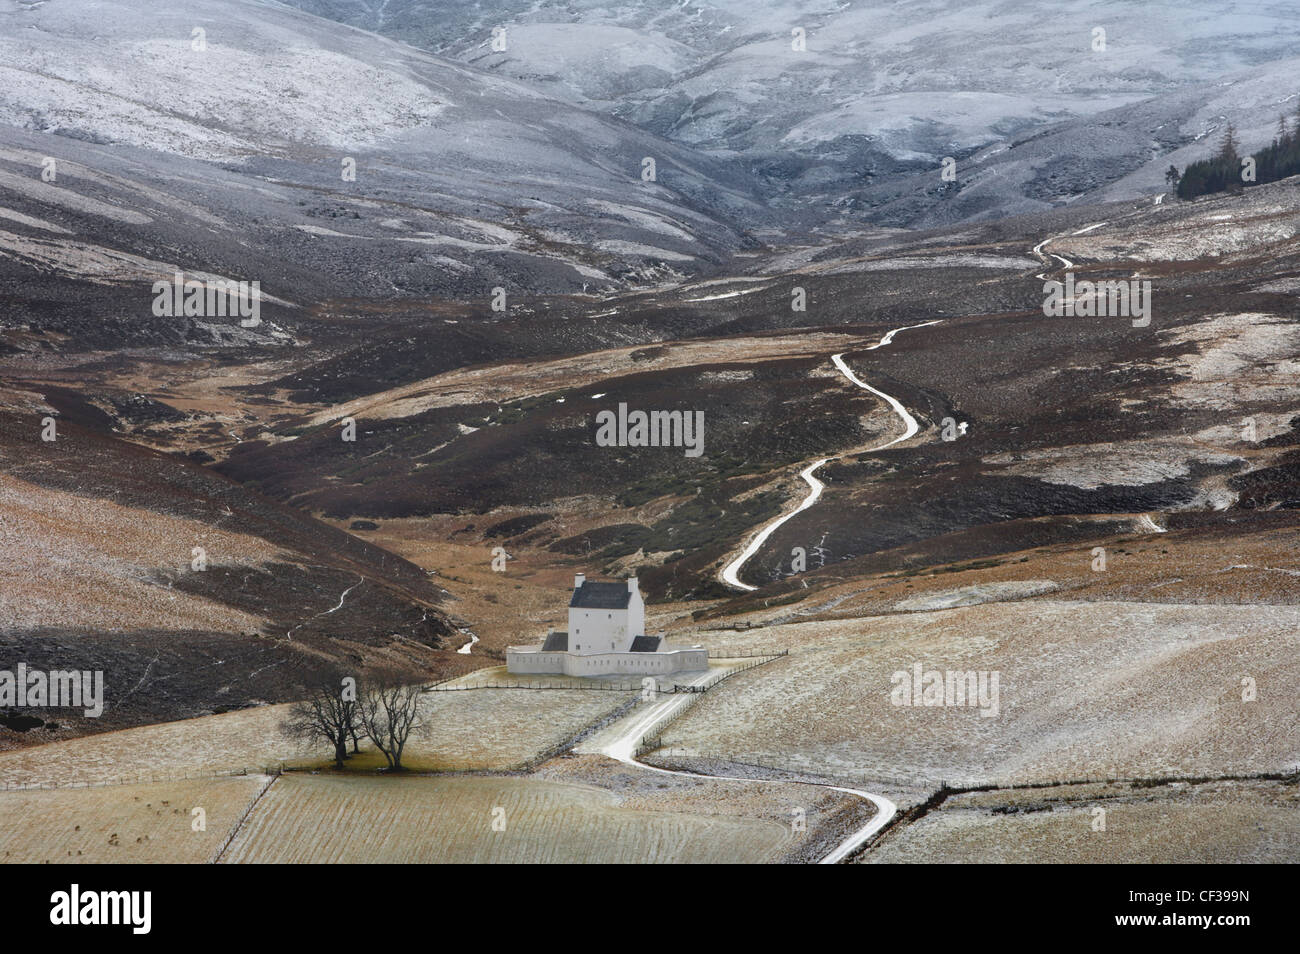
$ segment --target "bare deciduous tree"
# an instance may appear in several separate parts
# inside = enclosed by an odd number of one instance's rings
[[[350,677],[336,681],[327,681],[313,688],[307,698],[293,704],[282,727],[288,736],[310,743],[325,740],[334,748],[335,768],[341,768],[348,755],[346,744],[349,736],[355,737],[361,725],[355,680]]]
[[[395,676],[368,681],[361,694],[359,704],[360,722],[367,736],[385,757],[390,771],[402,771],[401,760],[405,745],[411,733],[423,727],[422,717],[420,712],[421,686],[417,684],[403,685]]]

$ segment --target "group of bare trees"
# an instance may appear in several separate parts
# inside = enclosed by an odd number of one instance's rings
[[[389,771],[403,771],[401,760],[409,736],[425,727],[420,708],[421,686],[402,683],[394,678],[377,677],[360,686],[354,677],[344,677],[338,680],[320,683],[312,688],[306,698],[293,704],[282,728],[289,736],[310,744],[325,742],[332,746],[335,768],[343,768],[345,759],[359,751],[359,737],[367,738],[384,757]],[[353,751],[347,751],[350,740]]]

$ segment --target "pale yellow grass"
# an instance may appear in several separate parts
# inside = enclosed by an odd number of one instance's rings
[[[13,863],[202,863],[211,860],[260,789],[270,780],[264,776],[243,777],[55,790],[0,792],[0,862]],[[204,809],[204,831],[193,831],[195,807]]]
[[[778,781],[714,778],[697,775],[668,775],[651,772],[594,754],[550,760],[533,777],[556,781],[593,785],[616,793],[623,808],[660,812],[683,812],[696,815],[727,815],[769,819],[791,830],[792,839],[780,861],[785,862],[818,861],[874,815],[874,807],[863,799],[821,786]],[[794,823],[797,818],[804,822],[800,829]]]
[[[554,553],[515,542],[491,538],[470,544],[445,542],[480,535],[490,526],[521,513],[511,507],[483,515],[440,515],[382,521],[379,531],[355,531],[356,535],[426,568],[438,568],[435,580],[454,595],[447,609],[473,622],[473,631],[482,641],[474,647],[470,658],[480,657],[486,649],[502,651],[508,646],[541,643],[550,628],[565,629],[575,569],[570,563],[556,568]],[[664,502],[655,501],[630,511],[609,512],[604,502],[586,497],[552,501],[546,508],[553,518],[543,530],[564,536],[578,534],[609,523],[633,520],[650,524],[664,515]],[[679,635],[699,602],[655,604],[647,609],[647,632],[667,631],[677,643],[689,645],[696,640]],[[492,570],[492,547],[503,544],[509,556],[505,574]],[[351,521],[329,519],[318,513],[318,518],[347,530]]]
[[[717,640],[792,649],[792,656],[723,682],[662,733],[662,745],[717,759],[771,763],[903,786],[1032,782],[1054,780],[1236,774],[1289,770],[1300,762],[1300,739],[1293,728],[1300,720],[1300,607],[1034,601],[1020,604],[993,604],[936,612],[771,627]],[[890,702],[891,675],[918,662],[926,669],[998,671],[1001,712],[987,719],[972,707],[898,707]],[[1252,703],[1242,699],[1242,678],[1253,678],[1259,695]]]
[[[189,574],[193,547],[203,547],[210,564],[261,564],[282,557],[279,551],[260,538],[227,532],[193,521],[123,506],[110,501],[52,490],[0,473],[0,615],[0,630],[46,627],[89,628],[98,631],[141,628],[258,631],[263,619],[149,580],[160,571]]]
[[[639,811],[619,807],[614,794],[589,786],[515,778],[451,777],[345,777],[323,776],[282,776],[261,799],[222,860],[230,862],[323,863],[751,863],[774,860],[791,839],[788,825],[757,819]],[[504,831],[493,831],[494,818],[504,821]]]
[[[0,788],[6,785],[57,784],[174,776],[248,769],[258,771],[279,765],[314,765],[329,759],[328,747],[305,749],[285,738],[280,728],[288,707],[281,704],[79,738],[0,754]],[[629,697],[626,693],[571,690],[541,691],[488,689],[456,692],[431,692],[423,696],[424,715],[430,731],[409,741],[404,762],[416,769],[463,768],[511,768],[538,755],[613,711]],[[382,764],[363,757],[362,766]]]
[[[934,863],[979,861],[993,863],[1294,863],[1300,860],[1300,795],[1295,786],[1271,782],[1248,782],[1136,790],[1124,795],[1054,804],[1050,810],[997,814],[977,805],[996,796],[954,798],[941,809],[890,836],[861,860],[872,863]],[[1094,830],[1098,808],[1104,809],[1104,830]]]
[[[757,361],[825,354],[843,348],[853,339],[841,333],[802,333],[794,336],[734,337],[714,340],[661,343],[657,355],[633,359],[632,354],[647,351],[644,344],[541,361],[463,368],[367,396],[317,412],[308,420],[316,426],[347,416],[370,419],[387,419],[417,415],[433,408],[517,400],[563,389],[592,386],[611,376],[731,361]]]
[[[408,747],[413,768],[424,762],[434,768],[509,768],[524,763],[578,733],[582,729],[607,717],[631,698],[629,693],[613,691],[484,689],[425,694],[426,717],[433,727],[429,734],[412,740]]]

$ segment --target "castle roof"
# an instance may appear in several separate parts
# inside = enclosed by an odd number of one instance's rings
[[[576,587],[569,606],[573,608],[600,609],[627,609],[630,601],[630,591],[626,582],[610,582],[584,581],[580,587]]]
[[[547,636],[542,648],[541,652],[568,652],[568,633],[565,631],[552,631]]]

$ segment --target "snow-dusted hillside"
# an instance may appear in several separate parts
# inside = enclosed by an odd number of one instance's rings
[[[557,6],[522,0],[433,5],[417,0],[289,0],[296,6],[407,41],[520,80],[547,93],[621,116],[646,129],[704,150],[745,157],[774,197],[784,195],[891,224],[928,224],[1029,211],[1085,195],[1141,168],[1153,156],[1188,145],[1254,100],[1238,100],[1238,80],[1270,88],[1274,100],[1300,91],[1291,59],[1300,48],[1300,22],[1286,7],[1235,0],[1098,0],[1073,4],[955,0],[864,2],[849,0],[721,0],[667,4],[642,0],[576,0]],[[1054,139],[1053,170],[1038,150],[1022,151],[958,203],[937,177],[941,158],[982,159],[1056,127],[1080,131],[1078,145]],[[1109,127],[1138,104],[1153,124],[1130,124],[1108,142],[1088,125],[1104,115]],[[1148,189],[1157,187],[1167,162],[1144,171],[1136,181]],[[492,49],[492,30],[505,27],[506,50]],[[806,50],[791,49],[794,29],[804,30]],[[959,177],[960,192],[976,183]],[[1271,130],[1276,112],[1263,122]]]
[[[554,100],[528,86],[279,4],[254,0],[187,0],[160,6],[145,0],[55,0],[41,5],[6,3],[0,8],[0,270],[117,284],[167,278],[176,270],[262,281],[265,293],[299,304],[320,294],[366,298],[487,295],[498,284],[515,294],[623,287],[717,264],[747,241],[738,222],[763,221],[765,208],[738,169],[616,119]],[[655,181],[642,181],[643,159],[656,162]],[[52,159],[54,180],[42,177]]]
[[[511,0],[432,7],[404,0],[294,0],[334,20],[264,0],[186,0],[160,7],[143,0],[51,0],[0,6],[0,266],[25,284],[35,273],[127,289],[119,309],[135,313],[138,284],[182,271],[262,281],[266,295],[304,306],[319,298],[410,299],[456,296],[483,300],[498,286],[514,296],[655,284],[719,267],[758,236],[775,243],[806,227],[935,226],[1161,191],[1165,168],[1203,156],[1230,119],[1247,147],[1259,146],[1299,100],[1296,21],[1240,3],[1167,6],[1108,0],[1062,11],[1046,4],[828,5],[811,0],[662,7],[639,0],[536,8]],[[957,157],[955,182],[940,180],[939,159]],[[806,51],[790,49],[794,28],[806,30]],[[57,182],[41,178],[47,159],[58,165]],[[504,50],[493,50],[493,27],[504,27]],[[1105,49],[1093,50],[1093,28],[1105,29]],[[654,182],[641,178],[645,159],[655,160]]]

